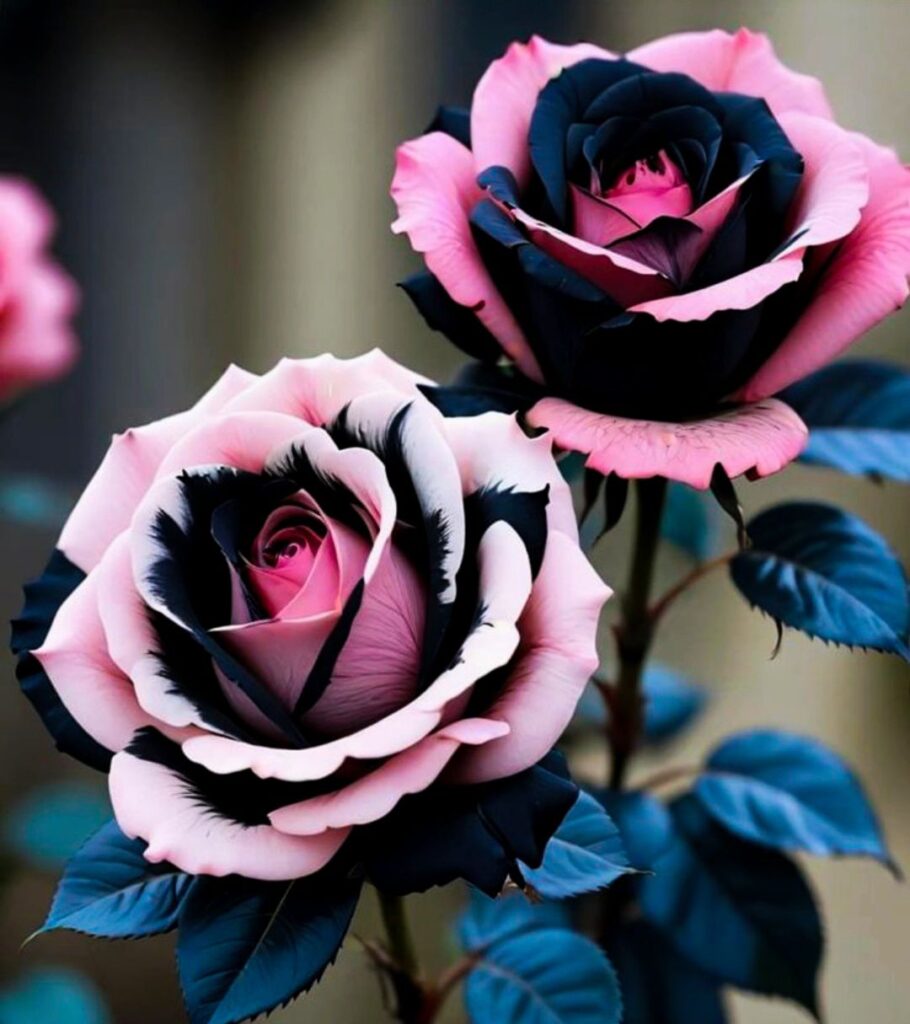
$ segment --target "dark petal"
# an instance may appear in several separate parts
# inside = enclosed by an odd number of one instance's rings
[[[532,117],[529,132],[529,144],[532,163],[543,184],[555,225],[563,227],[567,225],[567,185],[566,140],[571,125],[586,120],[585,113],[591,103],[606,89],[629,76],[647,73],[647,69],[624,60],[609,61],[593,59],[580,62],[567,68],[541,90]]]
[[[420,892],[436,885],[445,885],[461,877],[492,897],[498,894],[509,877],[520,878],[519,859],[535,868],[542,862],[545,846],[577,799],[578,789],[566,776],[564,762],[552,755],[539,764],[512,777],[480,785],[460,787],[437,785],[418,795],[405,797],[387,818],[361,830],[360,847],[369,879],[379,888],[392,893]]]
[[[68,560],[61,551],[55,549],[41,577],[25,585],[25,602],[21,615],[12,622],[11,649],[18,657],[16,672],[22,691],[34,706],[54,740],[57,748],[89,766],[102,771],[108,770],[112,754],[86,732],[69,713],[40,664],[30,652],[41,646],[61,605],[85,578],[85,573]]]
[[[500,166],[491,166],[483,171],[477,178],[478,186],[489,191],[490,195],[498,201],[508,207],[518,207],[520,203],[518,185],[513,173],[507,168]]]
[[[523,412],[543,396],[544,390],[538,385],[524,377],[510,366],[493,365],[481,362],[467,364],[457,373],[451,385],[437,386],[420,386],[421,390],[445,416],[471,416],[493,411],[506,413]]]
[[[470,112],[466,109],[452,106],[442,105],[438,109],[434,119],[426,129],[426,133],[440,131],[454,138],[469,149],[471,145],[470,132]]]
[[[695,266],[695,251],[703,230],[683,219],[661,216],[652,221],[646,228],[610,245],[610,249],[652,268],[669,280],[680,290],[689,279]]]
[[[265,825],[269,823],[268,813],[281,807],[333,791],[338,788],[338,780],[333,778],[301,783],[259,778],[250,771],[236,772],[226,776],[213,773],[186,758],[178,744],[173,742],[151,727],[138,730],[125,751],[144,761],[165,767],[177,777],[186,791],[213,816],[246,826]]]
[[[475,358],[494,362],[502,356],[502,349],[498,341],[484,326],[472,310],[455,302],[432,273],[426,271],[415,273],[398,284],[413,303],[430,328],[442,333],[465,353]]]

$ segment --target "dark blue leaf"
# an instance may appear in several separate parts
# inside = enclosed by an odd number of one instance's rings
[[[698,780],[694,791],[708,812],[725,827],[745,839],[786,850],[801,851],[823,856],[848,855],[870,856],[892,866],[878,821],[858,779],[838,755],[813,739],[778,731],[756,730],[732,736],[713,751],[708,760],[706,773]]]
[[[718,526],[715,502],[706,497],[705,493],[678,483],[671,483],[668,490],[661,528],[662,536],[698,561],[708,558],[715,549]]]
[[[552,899],[560,899],[604,888],[621,875],[630,872],[619,831],[600,803],[587,793],[580,792],[576,802],[546,846],[542,864],[536,870],[521,864],[525,880],[543,896]]]
[[[289,1001],[316,982],[336,956],[353,916],[360,890],[360,881],[322,874],[288,882],[259,882],[234,876],[223,879],[200,877],[194,882],[181,914],[177,952],[180,976],[191,1024],[236,1024]]]
[[[646,792],[606,790],[599,796],[619,830],[629,861],[634,868],[640,871],[652,869],[654,863],[667,847],[673,838],[673,828],[669,812],[664,804]]]
[[[624,1005],[623,1024],[727,1024],[728,1020],[719,983],[679,954],[654,926],[642,919],[625,924],[608,944],[607,950],[618,974]]]
[[[552,902],[532,902],[516,889],[508,890],[503,896],[493,899],[470,886],[469,891],[469,906],[459,919],[459,934],[462,945],[467,951],[473,951],[490,945],[510,935],[539,929],[566,928],[570,926],[569,914],[564,904]]]
[[[0,991],[0,1023],[10,1024],[109,1024],[112,1018],[100,994],[89,980],[77,972],[69,969],[44,967],[34,970],[12,985]]]
[[[822,927],[813,897],[798,867],[783,853],[743,841],[718,825],[691,794],[673,803],[674,840],[654,865],[654,874],[642,880],[640,896],[642,911],[688,959],[718,980],[747,990],[792,999],[817,1016],[817,978],[823,950]]]
[[[910,617],[907,583],[902,566],[886,542],[858,518],[829,505],[805,502],[776,505],[757,516],[747,527],[754,547],[737,554],[731,563],[732,580],[749,601],[781,623],[826,641],[910,656],[906,640]]]
[[[706,692],[676,672],[659,664],[653,664],[646,669],[643,684],[645,701],[644,722],[645,738],[653,743],[668,740],[687,727],[704,707],[707,700]]]
[[[600,949],[586,938],[565,929],[543,929],[509,937],[493,945],[468,976],[465,986],[465,1002],[470,1019],[477,1024],[620,1024],[622,1009],[621,996],[615,972]]]
[[[902,367],[870,360],[851,360],[828,366],[789,388],[779,396],[796,410],[810,429],[809,442],[800,459],[810,464],[830,467],[851,474],[866,474],[910,483],[910,374]]]
[[[78,850],[81,844],[111,818],[111,809],[106,787],[74,782],[65,782],[39,787],[11,809],[5,824],[6,842],[18,855],[42,867],[56,869]]]
[[[116,938],[137,937],[165,932],[175,927],[180,908],[193,878],[171,866],[150,864],[143,856],[145,843],[125,837],[112,820],[97,832],[69,861],[57,889],[48,918],[42,930],[64,928],[97,936]]]

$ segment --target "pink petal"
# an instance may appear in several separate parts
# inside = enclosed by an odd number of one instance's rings
[[[616,60],[616,55],[593,45],[585,43],[566,46],[551,43],[534,35],[527,44],[512,43],[502,57],[491,63],[476,86],[471,109],[471,140],[477,174],[491,166],[503,166],[511,170],[521,188],[526,184],[530,173],[528,134],[532,115],[539,93],[551,78],[555,77],[565,68],[587,59]]]
[[[587,453],[587,466],[605,474],[612,472],[629,479],[662,476],[701,489],[708,489],[715,464],[721,464],[731,478],[745,473],[752,477],[763,477],[778,471],[799,455],[807,440],[807,429],[795,412],[782,402],[772,399],[733,408],[708,419],[683,423],[637,420],[595,413],[556,398],[546,398],[536,404],[526,416],[531,425],[548,428],[561,448]]]
[[[63,529],[58,546],[69,559],[86,572],[96,565],[112,540],[127,527],[136,508],[152,482],[160,464],[177,441],[206,418],[216,413],[232,398],[250,386],[258,378],[232,365],[201,400],[190,410],[115,436],[102,463],[83,493]]]
[[[569,723],[585,687],[599,663],[596,647],[597,626],[601,610],[611,593],[576,544],[556,531],[549,536],[542,566],[519,624],[522,639],[516,664],[500,696],[484,715],[508,723],[509,734],[474,750],[462,750],[446,777],[456,782],[477,783],[514,774],[533,765],[551,749]]]
[[[512,489],[525,492],[535,492],[549,487],[548,523],[550,530],[558,530],[574,540],[579,538],[571,491],[554,460],[552,452],[552,439],[545,436],[530,438],[519,425],[516,417],[491,412],[471,417],[444,419],[444,428],[458,463],[465,495],[491,488]]]
[[[521,329],[487,272],[470,230],[469,216],[474,206],[483,196],[475,181],[474,161],[471,152],[455,139],[441,132],[434,132],[405,143],[398,148],[391,193],[400,214],[391,227],[394,232],[407,234],[413,249],[423,255],[427,267],[437,278],[454,301],[472,311],[524,373],[536,381],[543,377]]]
[[[620,210],[638,222],[643,228],[659,217],[664,216],[682,218],[692,210],[692,195],[688,184],[683,183],[671,188],[631,191],[627,193],[619,192],[612,192],[606,195],[607,200]]]
[[[791,70],[778,60],[768,36],[743,28],[733,34],[720,30],[680,33],[659,38],[628,53],[627,59],[659,71],[685,73],[713,91],[732,92],[764,98],[775,117],[794,110],[830,119],[832,112],[822,85],[817,79]]]
[[[594,284],[620,304],[626,306],[669,294],[673,289],[673,285],[653,268],[632,258],[587,242],[532,217],[517,207],[507,212],[526,227],[531,241],[546,253]]]
[[[156,479],[178,474],[184,470],[199,466],[221,465],[254,473],[261,472],[270,453],[280,445],[285,445],[305,432],[308,427],[297,418],[283,413],[264,411],[227,413],[209,418],[179,439],[165,456],[156,473]]]
[[[826,364],[886,316],[902,306],[908,296],[907,278],[910,273],[910,173],[891,151],[855,134],[853,138],[863,147],[869,171],[869,199],[856,229],[832,253],[822,250],[815,264],[820,273],[811,303],[780,346],[737,395],[747,401],[773,394]]]
[[[144,839],[148,844],[144,858],[153,863],[169,862],[189,874],[220,876],[232,874],[268,881],[287,880],[313,874],[330,861],[347,837],[349,830],[327,831],[318,836],[302,838],[286,835],[267,825],[248,826],[220,817],[214,810],[203,806],[179,776],[163,766],[122,751],[113,758],[109,781],[111,799],[118,824],[128,837]]]
[[[460,747],[482,745],[507,735],[510,727],[504,722],[475,718],[461,720],[444,727],[405,751],[392,757],[377,769],[336,792],[302,801],[282,808],[269,815],[272,825],[280,831],[292,835],[309,836],[321,834],[326,830],[367,824],[385,817],[405,795],[421,792],[434,782]]]
[[[643,302],[630,307],[629,312],[647,314],[659,322],[672,321],[684,322],[705,320],[720,310],[743,310],[752,308],[787,284],[799,279],[803,271],[802,248],[778,260],[763,264],[711,286],[694,291]]]
[[[207,730],[212,729],[201,717],[192,702],[172,689],[170,682],[163,676],[161,663],[155,655],[159,644],[149,621],[148,610],[137,591],[133,577],[129,534],[124,532],[111,544],[92,576],[97,578],[98,611],[103,628],[106,648],[114,664],[131,682],[138,704],[148,717],[143,724],[152,723],[161,731],[173,736],[178,735],[175,731],[191,726]]]
[[[322,778],[335,773],[348,758],[367,760],[391,756],[416,744],[440,725],[448,706],[462,699],[476,681],[508,662],[518,646],[519,636],[516,624],[531,591],[530,569],[524,544],[509,525],[501,520],[487,529],[479,544],[480,590],[485,602],[484,622],[466,639],[459,656],[421,695],[380,721],[331,742],[301,750],[273,749],[214,736],[190,738],[182,747],[187,757],[216,773],[225,774],[248,769],[260,777],[299,781]]]
[[[796,149],[804,159],[805,169],[791,215],[793,241],[779,253],[777,258],[785,257],[788,253],[837,241],[851,232],[860,221],[862,211],[869,201],[869,172],[863,148],[852,134],[830,121],[800,113],[789,113],[781,117],[780,124]]]
[[[404,396],[416,396],[418,385],[434,383],[393,361],[377,348],[356,357],[344,360],[328,354],[306,359],[283,359],[248,390],[226,405],[225,412],[250,411],[280,412],[300,418],[307,424],[321,426],[329,422],[356,396],[373,392],[390,392]]]
[[[136,729],[155,722],[139,707],[131,682],[112,661],[107,650],[106,639],[98,611],[98,575],[93,571],[59,608],[44,644],[33,654],[41,664],[62,702],[81,727],[101,745],[112,751],[120,750],[129,742]]]
[[[607,246],[614,241],[639,231],[642,225],[619,208],[602,198],[594,196],[588,191],[574,184],[570,184],[571,220],[574,236],[597,247]]]

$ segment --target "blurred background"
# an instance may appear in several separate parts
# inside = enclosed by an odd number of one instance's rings
[[[0,1],[0,171],[26,174],[46,192],[61,218],[57,252],[83,288],[81,361],[68,379],[28,397],[0,423],[0,473],[57,481],[63,495],[32,489],[0,494],[0,503],[15,519],[0,526],[2,615],[7,619],[19,609],[21,582],[40,570],[56,535],[55,521],[98,463],[112,432],[188,406],[230,360],[263,372],[281,355],[352,354],[376,345],[425,373],[444,380],[459,363],[458,353],[426,328],[394,283],[418,265],[406,242],[391,235],[388,189],[396,143],[422,131],[440,101],[467,104],[476,78],[512,39],[539,33],[564,43],[586,38],[618,51],[673,30],[746,25],[769,32],[785,61],[824,80],[840,120],[910,154],[910,4],[901,0],[549,0],[158,0],[152,2],[5,0]],[[883,817],[895,857],[910,864],[910,808],[907,748],[910,737],[910,670],[895,659],[837,651],[789,633],[775,661],[773,627],[746,608],[719,574],[680,603],[661,634],[658,655],[711,688],[708,714],[672,755],[690,762],[731,728],[774,724],[820,736],[857,765]],[[14,1013],[0,995],[0,1024],[42,1019],[59,1024],[161,1024],[183,1020],[169,939],[104,945],[69,933],[39,938],[20,953],[20,941],[40,924],[51,894],[63,829],[76,833],[104,811],[103,791],[88,771],[59,757],[15,683],[11,657],[3,665],[0,789],[9,868],[27,852],[0,896],[0,983],[21,993]],[[830,1024],[906,1024],[910,1002],[910,891],[869,862],[808,863],[829,926],[823,998]],[[833,498],[860,513],[910,559],[910,492],[795,466],[768,482],[739,488],[748,513],[794,494]],[[366,1024],[383,1019],[375,986],[356,943],[348,941],[337,965],[311,995],[272,1019]],[[442,962],[453,940],[439,928],[440,902],[454,912],[457,893],[416,899],[412,910],[426,960]],[[790,1024],[802,1015],[788,1005],[735,996],[734,1019],[741,1024]],[[864,340],[860,351],[908,360],[909,311]],[[625,542],[621,531],[596,553],[605,576],[614,584],[623,578]],[[354,930],[374,933],[374,909],[368,894]],[[668,581],[685,567],[671,551],[659,568]],[[455,999],[447,1020],[464,1019]]]

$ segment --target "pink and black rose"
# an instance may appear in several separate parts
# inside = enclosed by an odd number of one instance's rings
[[[609,592],[580,551],[571,501],[544,437],[529,439],[512,417],[497,413],[445,419],[417,388],[427,382],[377,352],[354,359],[285,360],[261,378],[232,367],[193,409],[118,435],[71,515],[44,576],[27,589],[27,604],[14,632],[21,683],[62,749],[106,771],[117,823],[126,835],[143,842],[145,859],[193,874],[277,881],[309,876],[336,862],[395,892],[419,890],[461,876],[494,894],[521,861],[533,865],[578,792],[550,754],[596,664],[595,623]]]
[[[72,280],[48,254],[48,246],[54,230],[54,216],[45,201],[29,183],[15,178],[0,177],[0,401],[7,401],[26,387],[61,376],[76,358],[77,346],[71,323],[78,303],[78,292]]]
[[[766,475],[780,469],[800,453],[807,433],[797,414],[774,395],[829,361],[906,299],[910,256],[910,174],[892,151],[836,124],[820,82],[784,67],[763,35],[740,30],[669,35],[620,57],[590,44],[560,46],[535,37],[492,63],[476,86],[470,111],[443,110],[430,132],[399,147],[392,192],[400,214],[394,225],[424,257],[427,269],[403,285],[426,319],[472,355],[492,363],[505,356],[518,371],[529,423],[551,429],[559,446],[587,453],[590,468],[627,477],[664,476],[706,488],[717,462],[730,474]],[[500,373],[498,387],[510,390],[509,377]]]

